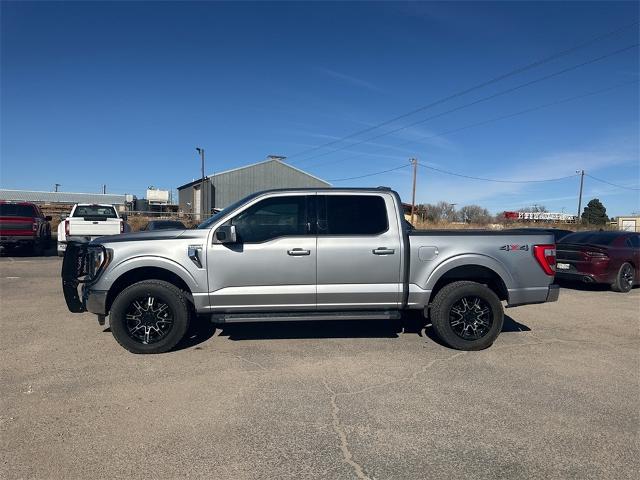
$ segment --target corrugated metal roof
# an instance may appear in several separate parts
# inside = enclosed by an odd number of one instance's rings
[[[207,176],[208,179],[214,179],[219,176],[255,167],[261,165],[273,162],[277,163],[314,179],[330,187],[330,183],[302,170],[292,166],[285,162],[277,158],[268,158],[266,160],[219,172]],[[203,179],[197,179],[177,187],[178,190],[196,184],[200,183]]]
[[[84,203],[107,204],[117,205],[125,203],[126,196],[115,194],[83,193],[63,192],[54,192],[34,191],[18,190],[0,189],[0,200],[8,200],[41,203]]]

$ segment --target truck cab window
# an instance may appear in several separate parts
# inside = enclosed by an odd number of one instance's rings
[[[308,234],[306,207],[306,196],[282,196],[265,199],[255,204],[232,219],[231,224],[236,226],[236,234],[240,242],[247,243],[262,242],[284,236],[298,236]]]
[[[323,235],[378,235],[388,230],[388,218],[384,199],[380,196],[368,195],[327,195],[318,197],[319,215],[318,234]]]

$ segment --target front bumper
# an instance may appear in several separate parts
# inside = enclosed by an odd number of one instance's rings
[[[108,292],[100,290],[93,290],[87,287],[83,287],[83,296],[85,307],[88,312],[93,313],[97,315],[106,315],[107,313],[106,302],[107,304],[107,296]]]
[[[88,311],[102,316],[106,314],[107,291],[93,290],[91,287],[109,260],[104,261],[95,273],[91,268],[92,256],[88,245],[68,242],[63,262],[61,274],[64,297],[68,308],[73,313],[79,313]],[[105,254],[105,259],[109,257],[106,250],[102,247]],[[78,288],[82,283],[81,295]]]

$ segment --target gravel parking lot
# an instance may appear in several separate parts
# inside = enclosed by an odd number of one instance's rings
[[[60,258],[0,258],[1,377],[2,403],[0,422],[3,478],[213,478],[217,479],[484,478],[637,478],[639,450],[639,335],[640,289],[621,295],[602,289],[562,289],[559,303],[512,308],[504,332],[492,348],[479,352],[456,352],[438,344],[425,333],[380,322],[244,325],[215,329],[204,322],[178,351],[156,356],[135,356],[122,349],[91,314],[73,315],[67,312],[59,283]]]

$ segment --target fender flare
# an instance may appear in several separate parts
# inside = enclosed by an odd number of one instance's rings
[[[477,265],[488,269],[496,273],[501,279],[508,290],[514,287],[515,282],[513,277],[509,271],[501,262],[496,259],[486,255],[466,253],[454,256],[445,260],[438,265],[427,278],[424,289],[431,291],[439,280],[447,273],[453,269],[459,267]]]
[[[197,281],[189,271],[179,263],[164,257],[149,255],[128,258],[108,269],[105,276],[98,281],[101,290],[110,290],[114,283],[124,275],[133,270],[140,268],[149,267],[163,269],[169,271],[182,279],[192,292],[197,292],[206,287],[199,285]]]

